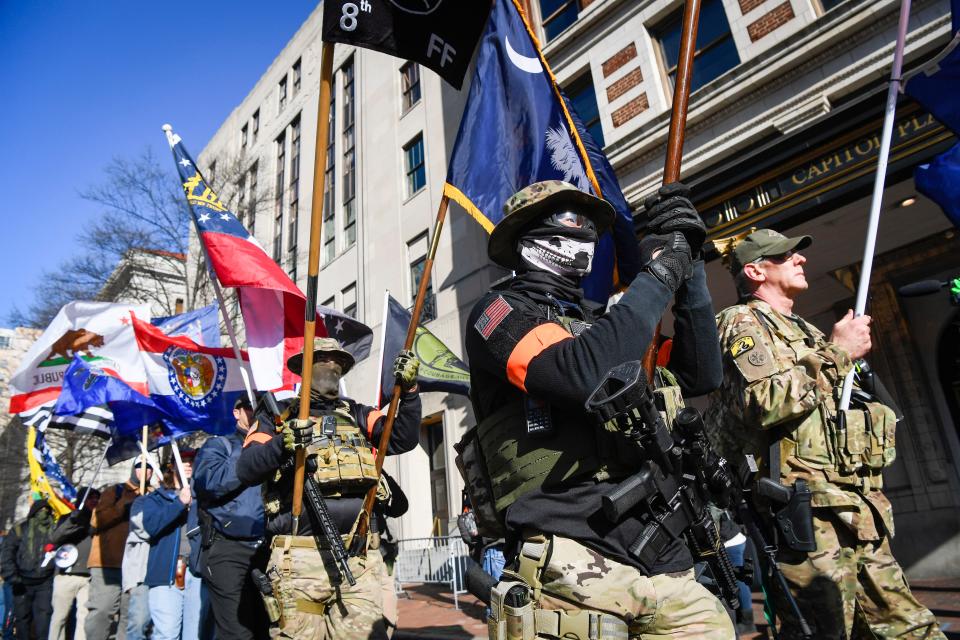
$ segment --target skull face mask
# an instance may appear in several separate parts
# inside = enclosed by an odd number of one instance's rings
[[[317,396],[327,399],[336,399],[339,395],[339,383],[342,376],[342,367],[339,363],[331,359],[321,359],[313,364],[311,379],[311,396]]]
[[[546,271],[557,275],[571,277],[582,277],[590,272],[594,252],[597,241],[596,231],[592,223],[584,217],[570,212],[563,212],[549,217],[524,233],[518,241],[518,250],[523,261],[531,270]]]

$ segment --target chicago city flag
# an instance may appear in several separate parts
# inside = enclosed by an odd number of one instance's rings
[[[42,429],[48,426],[94,431],[105,436],[109,435],[108,424],[113,416],[106,407],[92,406],[76,415],[52,416],[52,410],[62,388],[65,373],[76,356],[112,376],[124,381],[134,389],[142,392],[146,392],[146,377],[136,344],[130,318],[131,312],[136,312],[139,317],[150,318],[150,306],[77,301],[66,304],[26,354],[10,382],[10,413],[19,415],[24,424]]]
[[[285,364],[290,356],[302,351],[306,297],[282,268],[271,259],[256,240],[206,183],[178,135],[165,127],[196,228],[209,258],[209,263],[221,285],[237,288],[255,384],[261,390],[291,389],[300,378],[287,370]],[[358,320],[325,309],[322,315],[324,322],[317,322],[317,335],[335,337],[359,360],[369,354],[372,331]]]
[[[241,372],[243,363],[235,358],[233,349],[204,347],[183,336],[173,337],[166,335],[158,328],[133,316],[134,331],[146,374],[150,398],[159,410],[167,416],[164,423],[178,431],[203,430],[216,435],[227,435],[235,429],[235,423],[232,414],[234,402],[246,392]],[[121,435],[126,435],[131,429],[117,423],[117,428]],[[141,426],[133,424],[132,431]]]

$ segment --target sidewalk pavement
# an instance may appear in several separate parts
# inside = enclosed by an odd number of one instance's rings
[[[487,636],[485,624],[481,620],[485,606],[468,593],[459,597],[460,610],[455,609],[453,598],[446,585],[424,585],[406,585],[399,601],[399,627],[394,636],[394,640],[485,640]],[[911,581],[911,588],[919,600],[933,611],[937,617],[947,637],[951,640],[960,640],[960,578],[952,579],[924,580]],[[770,638],[762,613],[762,600],[759,593],[753,593],[754,612],[759,632],[742,640],[757,640]]]

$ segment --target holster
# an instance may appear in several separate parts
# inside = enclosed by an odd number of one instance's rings
[[[811,502],[812,494],[804,480],[796,480],[789,499],[780,509],[774,509],[774,517],[781,544],[794,551],[801,552],[811,552],[816,551],[817,547],[814,535],[813,516]]]

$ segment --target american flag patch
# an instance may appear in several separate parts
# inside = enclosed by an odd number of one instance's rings
[[[488,339],[494,330],[513,309],[502,296],[498,296],[483,312],[475,324],[475,328],[485,340]]]

